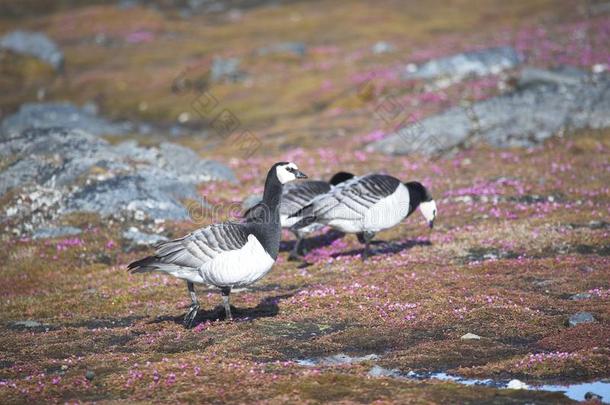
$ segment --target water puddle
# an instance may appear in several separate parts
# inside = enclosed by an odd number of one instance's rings
[[[502,389],[521,389],[538,391],[561,392],[570,399],[578,401],[584,401],[586,395],[594,394],[601,398],[602,403],[610,403],[610,380],[568,384],[552,384],[530,385],[516,379],[510,380],[475,379],[462,377],[441,372],[420,373],[414,372],[403,373],[398,370],[384,368],[374,364],[368,374],[372,377],[388,377],[405,379],[422,380],[435,379],[441,381],[448,381],[467,386],[481,386]],[[334,366],[347,365],[378,360],[379,356],[375,354],[358,357],[354,357],[342,353],[331,356],[296,360],[297,364],[308,367],[323,366]]]
[[[371,354],[366,356],[358,357],[353,357],[342,353],[334,355],[321,358],[311,359],[306,359],[296,360],[295,362],[300,365],[309,367],[320,366],[331,366],[346,365],[368,361],[378,360],[379,356],[375,354]]]

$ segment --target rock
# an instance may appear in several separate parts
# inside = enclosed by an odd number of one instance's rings
[[[138,246],[148,246],[153,245],[160,242],[168,240],[168,238],[162,235],[144,233],[132,226],[129,230],[125,231],[122,235],[123,238],[129,240],[133,245]]]
[[[63,227],[51,228],[40,228],[35,231],[32,236],[33,239],[43,239],[77,235],[81,233],[81,229],[68,226]]]
[[[95,373],[93,371],[89,370],[88,370],[85,375],[85,377],[88,381],[92,381],[95,377]]]
[[[47,332],[57,328],[54,326],[49,324],[45,324],[37,321],[31,320],[26,320],[22,321],[16,321],[11,324],[10,327],[15,330],[25,331],[40,332]]]
[[[576,301],[587,300],[592,298],[592,294],[588,293],[578,293],[571,296],[570,299]]]
[[[197,183],[214,179],[236,181],[234,174],[229,168],[219,163],[202,159],[194,152],[182,146],[166,143],[158,147],[142,147],[133,142],[126,142],[115,145],[82,130],[72,129],[51,128],[26,130],[18,137],[0,139],[0,158],[7,162],[0,174],[0,196],[6,195],[9,190],[15,191],[3,209],[8,221],[15,226],[14,230],[17,234],[33,232],[37,229],[47,227],[65,213],[79,211],[94,212],[103,216],[141,220],[150,219],[160,219],[185,220],[190,218],[188,211],[181,201],[187,199],[198,201],[205,206],[194,187]],[[40,237],[56,231],[40,230]]]
[[[15,326],[21,326],[25,328],[34,328],[42,326],[42,323],[36,321],[30,320],[26,320],[24,321],[17,321],[12,324]]]
[[[409,67],[403,74],[403,78],[408,79],[424,79],[449,78],[454,82],[458,81],[465,77],[473,75],[480,76],[499,73],[504,70],[516,67],[522,62],[522,58],[514,48],[505,46],[506,47],[495,47],[476,51],[461,53],[450,56],[432,60],[422,64],[414,69]]]
[[[394,46],[391,44],[387,42],[383,41],[379,41],[374,44],[371,49],[374,54],[377,54],[390,53],[394,51]]]
[[[475,334],[471,333],[467,333],[460,337],[461,340],[480,340],[481,338],[481,337]]]
[[[569,67],[563,67],[553,70],[548,70],[530,67],[525,67],[521,72],[518,81],[518,86],[522,88],[527,86],[546,83],[562,85],[576,85],[586,77],[583,71]]]
[[[394,369],[388,369],[375,365],[368,373],[369,376],[374,377],[400,377],[401,375],[399,371]]]
[[[233,182],[237,182],[237,179],[231,169],[226,166],[214,161],[201,159],[201,157],[192,150],[177,144],[169,143],[166,142],[161,144],[159,150],[162,161],[160,163],[161,167],[169,171],[182,180],[187,182],[198,183],[213,180],[221,180]]]
[[[237,58],[228,58],[214,57],[212,64],[210,75],[211,75],[211,80],[215,82],[225,80],[235,82],[243,79],[244,75],[239,69],[240,60]]]
[[[446,152],[459,147],[464,147],[478,141],[485,142],[495,147],[528,147],[537,145],[553,135],[583,129],[598,129],[610,127],[610,97],[607,96],[610,91],[610,75],[603,75],[590,80],[581,80],[574,84],[540,83],[532,84],[503,95],[475,103],[468,108],[454,107],[442,113],[404,127],[383,139],[370,144],[369,148],[389,154],[400,154],[419,153],[428,155]]]
[[[258,49],[258,54],[262,56],[272,54],[292,54],[299,57],[305,56],[307,52],[307,47],[304,43],[300,42],[284,42],[276,44]]]
[[[57,44],[42,33],[17,30],[9,33],[0,38],[0,48],[9,50],[16,53],[28,55],[35,57],[49,64],[57,70],[63,70],[64,56]]]
[[[82,129],[93,135],[120,135],[129,132],[132,127],[128,124],[120,124],[112,123],[102,118],[98,117],[89,110],[80,108],[69,103],[56,102],[54,103],[27,103],[21,106],[18,112],[4,119],[0,127],[0,140],[5,140],[19,136],[24,130],[34,128],[55,128],[60,127],[70,129]]]
[[[604,398],[600,395],[592,392],[588,392],[584,394],[584,399],[588,401],[597,401],[601,402],[603,399]]]
[[[529,386],[525,383],[517,379],[513,379],[512,381],[511,379],[507,385],[508,390],[509,389],[529,389]]]
[[[570,327],[574,327],[580,324],[591,323],[597,322],[596,321],[596,320],[592,314],[588,312],[579,312],[569,317],[568,324]]]
[[[64,212],[75,212],[82,211],[99,213],[103,216],[109,216],[119,211],[143,212],[148,218],[175,220],[185,220],[190,218],[187,210],[179,200],[186,199],[198,200],[198,196],[194,187],[158,169],[151,169],[141,170],[133,174],[123,174],[89,184],[70,195],[67,199]]]

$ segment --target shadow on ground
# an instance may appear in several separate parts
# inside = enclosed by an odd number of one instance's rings
[[[293,294],[283,294],[265,298],[259,302],[257,306],[253,308],[237,308],[231,305],[231,310],[233,315],[236,320],[253,320],[261,318],[272,317],[276,316],[279,312],[279,301],[293,296]],[[224,320],[225,316],[224,308],[220,305],[210,310],[200,309],[195,320],[195,324],[209,321]],[[173,322],[182,325],[185,314],[176,317],[168,315],[159,317],[146,323],[151,324],[166,322]]]

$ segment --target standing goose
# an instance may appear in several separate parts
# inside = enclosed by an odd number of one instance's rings
[[[335,186],[348,180],[355,176],[347,172],[338,172],[327,182],[320,180],[308,180],[289,184],[284,187],[279,211],[281,226],[290,230],[296,236],[296,242],[293,249],[290,254],[289,259],[298,259],[302,253],[301,248],[303,238],[308,234],[312,233],[321,229],[325,225],[313,222],[299,229],[292,227],[305,217],[300,215],[294,216],[290,216],[311,203],[313,199],[332,190]],[[263,215],[264,203],[261,202],[246,211],[243,215],[250,221],[255,219]]]
[[[213,285],[221,290],[227,321],[232,319],[229,297],[232,288],[237,288],[249,285],[260,279],[270,270],[278,255],[281,229],[278,209],[284,184],[299,178],[307,178],[294,163],[282,162],[273,165],[267,175],[262,202],[270,209],[271,216],[264,221],[258,221],[242,223],[227,222],[208,226],[197,230],[182,238],[157,244],[155,255],[131,263],[128,268],[132,273],[159,271],[186,280],[192,303],[184,319],[184,325],[188,328],[192,327],[200,306],[194,288],[194,283]]]
[[[291,216],[296,217],[306,217],[293,226],[298,229],[304,227],[313,222],[325,224],[345,233],[357,233],[360,241],[366,243],[362,259],[367,259],[369,252],[369,245],[376,232],[393,227],[411,214],[418,207],[427,221],[430,228],[432,228],[437,211],[435,202],[426,188],[419,182],[402,183],[392,176],[380,174],[369,174],[364,176],[356,177],[337,186],[327,193],[314,198],[313,202]]]

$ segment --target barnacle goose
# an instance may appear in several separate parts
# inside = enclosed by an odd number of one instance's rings
[[[282,194],[283,185],[293,180],[306,177],[294,163],[280,162],[273,165],[267,175],[263,197],[263,202],[271,214],[267,219],[241,223],[229,222],[211,225],[197,230],[182,238],[157,244],[155,254],[129,264],[128,268],[132,273],[159,271],[186,280],[192,303],[184,319],[184,325],[189,329],[193,324],[200,307],[195,293],[194,284],[207,284],[220,288],[227,320],[232,319],[229,297],[232,288],[240,288],[253,283],[261,278],[270,270],[278,255],[281,231],[278,208]]]
[[[291,217],[305,217],[292,227],[297,229],[305,227],[314,222],[328,225],[345,233],[357,233],[360,241],[366,244],[362,259],[367,259],[369,252],[369,244],[376,232],[393,227],[412,213],[418,207],[427,221],[430,228],[432,228],[437,211],[436,205],[429,192],[420,182],[414,182],[402,183],[392,176],[380,174],[369,174],[364,176],[356,177],[338,185],[327,193],[314,198],[310,204],[295,213]]]
[[[308,234],[320,230],[325,225],[313,222],[303,227],[297,229],[292,226],[298,223],[304,216],[291,216],[312,202],[315,197],[327,193],[335,186],[354,177],[353,174],[346,172],[338,172],[332,176],[329,182],[318,180],[307,180],[289,184],[284,187],[279,210],[281,226],[290,230],[296,236],[296,242],[289,256],[289,260],[298,259],[302,253],[301,248],[303,238]],[[267,215],[260,210],[266,209],[262,203],[258,203],[246,211],[243,215],[249,220],[254,220],[262,215]]]

